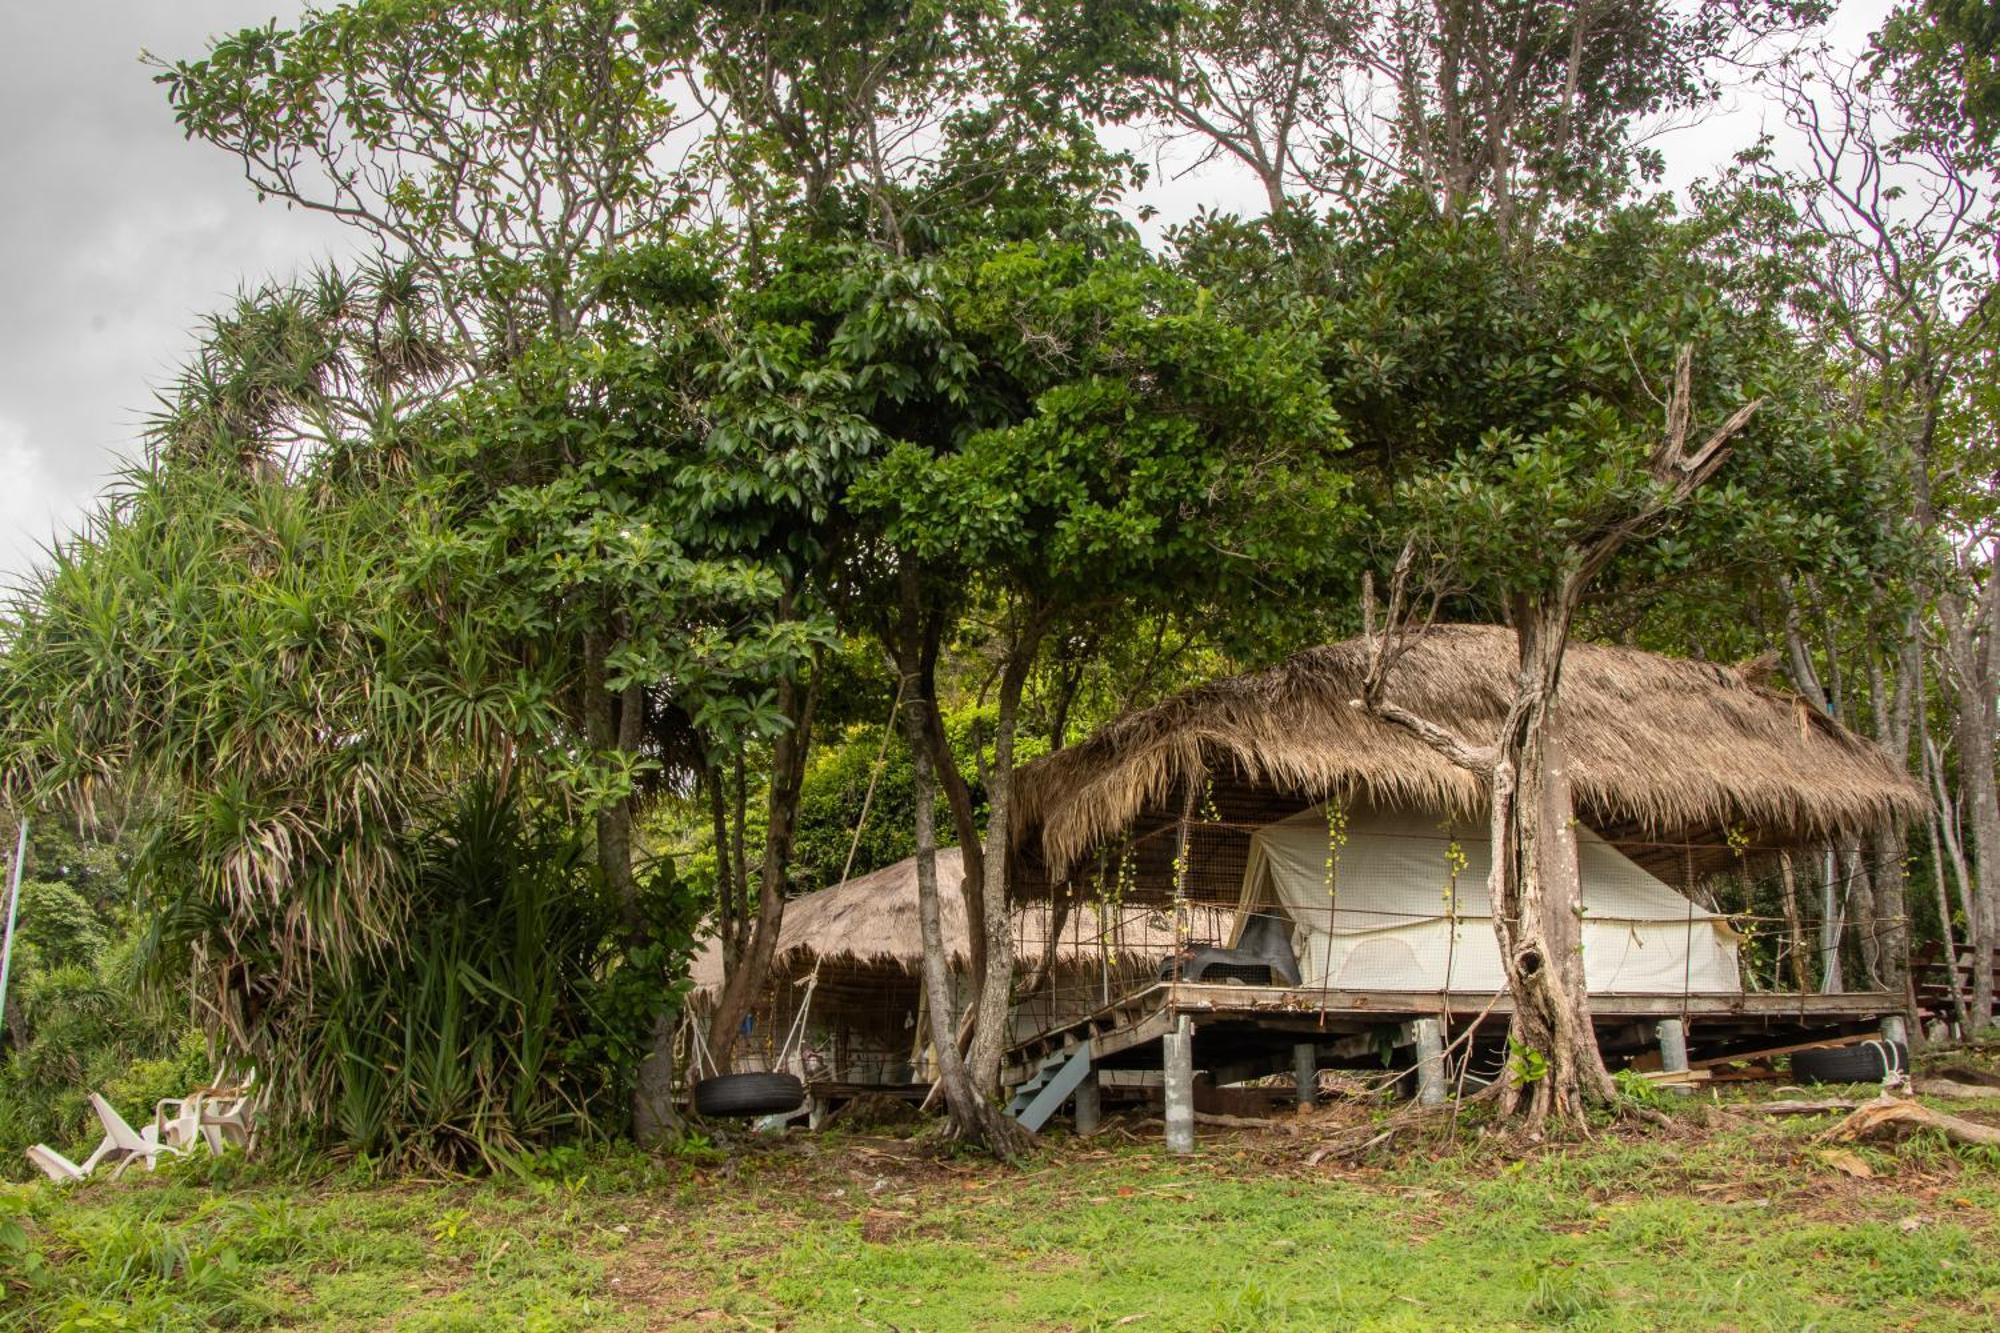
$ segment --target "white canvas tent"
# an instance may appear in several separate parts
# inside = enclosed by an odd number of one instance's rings
[[[1255,832],[1242,889],[1242,911],[1281,909],[1289,919],[1303,987],[1343,989],[1496,991],[1505,985],[1486,892],[1491,848],[1485,824],[1444,827],[1436,816],[1410,811],[1351,807],[1330,888],[1328,866],[1331,842],[1326,808],[1317,806]],[[1592,993],[1725,993],[1741,991],[1735,934],[1726,921],[1647,872],[1579,822],[1576,827],[1582,884],[1585,971]],[[1449,854],[1454,838],[1465,859],[1455,881],[1456,919],[1448,912]]]

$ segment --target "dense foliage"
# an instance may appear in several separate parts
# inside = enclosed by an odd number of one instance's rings
[[[703,917],[727,965],[708,1039],[723,1051],[772,957],[787,897],[954,840],[971,851],[963,885],[921,881],[926,914],[957,891],[974,926],[966,1062],[940,1051],[957,1129],[987,1139],[1012,970],[1006,846],[1018,765],[1159,692],[1357,627],[1364,583],[1392,584],[1393,633],[1435,614],[1514,624],[1524,679],[1510,739],[1472,738],[1536,784],[1571,628],[1722,659],[1775,651],[1807,703],[1862,729],[1941,798],[1932,830],[1852,830],[1802,873],[1830,907],[1890,924],[1823,947],[1808,983],[1902,984],[1914,894],[1937,941],[2000,939],[2000,803],[1992,766],[2000,675],[2000,580],[1993,579],[1993,31],[1980,6],[1921,0],[1894,14],[1861,64],[1818,50],[1805,0],[1369,4],[791,5],[360,0],[227,37],[159,74],[185,132],[234,156],[258,193],[350,223],[375,252],[366,263],[252,291],[205,325],[130,474],[9,607],[0,677],[0,782],[13,805],[83,819],[132,810],[131,918],[73,885],[37,880],[14,1064],[57,1057],[66,1013],[99,1015],[98,1050],[180,1060],[184,1048],[117,1036],[137,965],[190,990],[214,1054],[264,1070],[279,1119],[366,1153],[455,1167],[567,1136],[667,1130],[678,984]],[[1702,113],[1748,69],[1788,119],[1792,157],[1766,143],[1671,199],[1647,125]],[[1147,246],[1153,183],[1110,131],[1162,133],[1254,177],[1263,214],[1201,213]],[[1968,1003],[1991,1017],[1990,950]]]

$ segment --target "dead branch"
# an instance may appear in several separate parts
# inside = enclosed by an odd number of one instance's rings
[[[1967,1146],[2000,1147],[2000,1129],[1935,1111],[1917,1102],[1885,1095],[1861,1105],[1825,1136],[1828,1141],[1849,1142],[1865,1139],[1900,1139],[1913,1130],[1929,1129],[1937,1132],[1952,1142]]]

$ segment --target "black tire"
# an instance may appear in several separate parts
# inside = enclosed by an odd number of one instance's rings
[[[806,1093],[802,1081],[788,1073],[750,1072],[721,1075],[697,1082],[692,1090],[696,1113],[706,1117],[750,1117],[794,1111],[804,1102]]]
[[[1872,1040],[1848,1046],[1798,1051],[1790,1056],[1791,1073],[1795,1079],[1803,1082],[1845,1084],[1882,1082],[1890,1073],[1906,1073],[1909,1069],[1908,1049],[1903,1042]]]

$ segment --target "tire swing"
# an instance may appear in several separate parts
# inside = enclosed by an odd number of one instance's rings
[[[804,1084],[797,1076],[782,1072],[720,1073],[697,1023],[692,1029],[696,1046],[697,1068],[707,1067],[710,1076],[693,1084],[692,1097],[695,1112],[704,1117],[752,1117],[784,1115],[797,1111],[807,1098]],[[867,823],[878,782],[885,765],[887,747],[905,692],[900,681],[887,725],[871,771],[862,806],[839,882],[845,883],[851,873],[861,837]],[[782,1067],[799,1049],[818,976],[818,961],[803,984],[805,991],[792,1030],[774,1063]]]
[[[697,1045],[697,1065],[709,1069],[709,1076],[696,1082],[691,1090],[695,1113],[706,1118],[752,1118],[770,1115],[783,1115],[797,1111],[806,1100],[806,1087],[796,1075],[779,1071],[715,1073],[714,1062],[697,1025],[692,1029]],[[783,1067],[795,1052],[802,1039],[817,979],[817,965],[804,983],[805,991],[792,1030],[774,1062]]]

